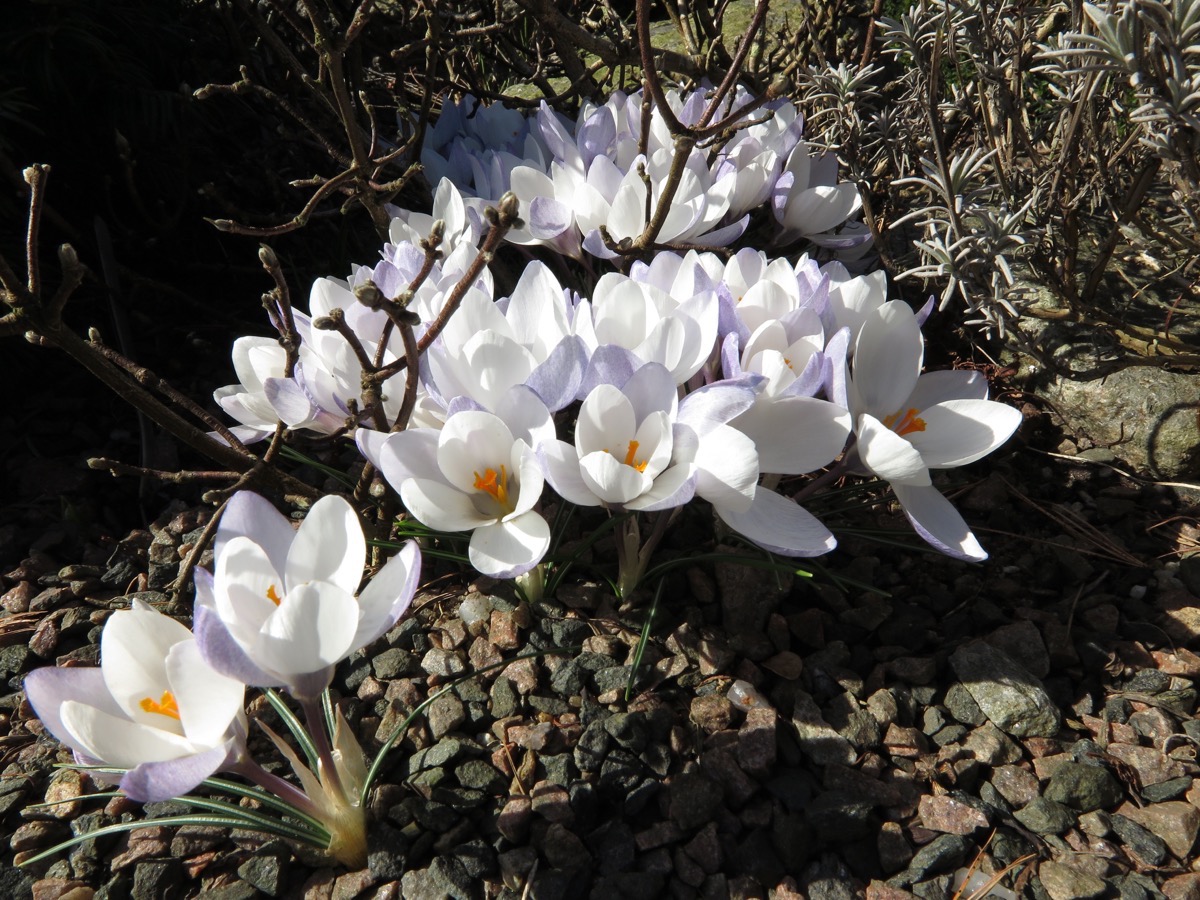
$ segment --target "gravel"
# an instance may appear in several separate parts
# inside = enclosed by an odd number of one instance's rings
[[[558,601],[528,606],[499,583],[446,591],[338,671],[335,693],[367,749],[374,750],[429,693],[472,668],[538,648],[583,647],[572,654],[524,660],[463,683],[434,703],[396,745],[372,801],[369,866],[358,873],[331,868],[318,853],[242,833],[152,828],[96,841],[28,870],[0,868],[0,897],[143,897],[447,898],[592,897],[945,898],[958,871],[976,861],[989,874],[1034,852],[1001,881],[1011,889],[1020,877],[1030,898],[1200,896],[1194,862],[1200,819],[1195,710],[1200,632],[1180,637],[1199,570],[1164,561],[1163,532],[1146,526],[1186,512],[1166,493],[1086,465],[1017,455],[993,462],[958,501],[994,556],[979,567],[844,536],[841,550],[823,562],[832,575],[873,586],[838,589],[822,578],[786,580],[732,563],[694,566],[668,581],[634,692],[625,700],[633,649],[644,622],[646,600],[620,610],[597,584],[568,584]],[[99,627],[130,583],[167,586],[203,511],[178,506],[145,530],[29,553],[0,572],[0,674],[9,684],[0,701],[0,803],[10,855],[18,861],[70,835],[146,814],[128,801],[87,798],[101,790],[87,775],[51,767],[70,758],[29,717],[18,688],[24,672],[50,661],[94,662]],[[1018,484],[1044,508],[1063,503],[1149,565],[1131,567],[1015,499],[1003,484]],[[190,606],[153,589],[140,595],[186,620]],[[1129,500],[1144,516],[1105,517],[1101,500]],[[180,807],[162,803],[147,811],[170,815]]]

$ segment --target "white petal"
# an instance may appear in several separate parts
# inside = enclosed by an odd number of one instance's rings
[[[282,576],[277,572],[261,548],[248,537],[237,537],[230,541],[217,559],[213,585],[216,612],[235,641],[247,651],[252,647],[263,624],[276,608],[276,601],[281,600],[286,592]]]
[[[245,686],[240,682],[215,672],[202,660],[197,642],[193,639],[177,643],[166,657],[167,676],[177,704],[184,733],[197,747],[214,747],[224,739],[231,723],[243,709]]]
[[[400,551],[388,561],[370,581],[358,597],[359,619],[352,644],[354,649],[364,646],[378,638],[393,625],[408,609],[419,581],[421,565],[420,547],[412,540],[406,542]]]
[[[834,537],[822,523],[796,503],[772,491],[759,487],[750,508],[742,514],[722,507],[714,507],[719,516],[738,532],[756,544],[772,552],[788,556],[809,557],[829,552],[837,545]]]
[[[81,747],[86,748],[86,755],[115,767],[131,768],[143,762],[154,762],[172,759],[194,752],[191,742],[179,735],[110,715],[78,701],[68,701],[62,705],[61,718],[64,727]]]
[[[752,503],[760,471],[759,458],[755,442],[733,427],[723,425],[712,429],[700,438],[698,451],[694,459],[696,474],[696,493],[713,504],[737,512],[745,512]]]
[[[589,490],[601,499],[605,504],[621,505],[633,499],[649,489],[652,483],[651,479],[631,466],[626,465],[612,454],[604,451],[597,451],[580,458],[580,469],[582,477]]]
[[[919,486],[931,484],[929,472],[920,454],[909,441],[887,428],[872,416],[863,414],[859,420],[857,450],[863,463],[876,475],[894,484],[898,483]]]
[[[400,493],[405,507],[414,518],[431,528],[443,531],[467,531],[496,520],[499,516],[482,514],[467,494],[443,482],[423,479],[410,479],[403,484]]]
[[[338,585],[346,593],[353,595],[362,579],[366,555],[366,544],[359,518],[348,502],[336,495],[327,495],[315,503],[302,523],[290,550],[284,576],[289,592],[296,586],[306,582],[325,581]]]
[[[156,702],[169,687],[165,665],[167,655],[173,645],[192,638],[191,631],[170,617],[153,610],[135,608],[114,613],[105,625],[101,637],[101,666],[105,683],[114,700],[130,719],[159,727],[162,716],[143,711],[139,703],[148,696]]]
[[[854,412],[868,412],[878,416],[886,416],[901,408],[916,386],[923,360],[923,340],[915,313],[902,301],[891,301],[868,315],[859,336],[854,356],[853,385],[863,405]]]
[[[953,506],[936,488],[893,484],[892,489],[913,526],[924,539],[943,552],[964,560],[979,561],[986,559],[988,554],[984,551],[961,516]]]
[[[592,390],[584,400],[578,416],[575,435],[575,445],[581,458],[594,452],[604,450],[623,453],[636,431],[637,424],[631,404],[622,392],[613,385],[601,384]]]
[[[214,543],[214,557],[219,558],[228,542],[239,535],[248,537],[264,550],[272,565],[279,572],[283,571],[291,544],[297,532],[289,520],[267,500],[253,491],[238,491],[230,498],[221,515]]]
[[[497,416],[484,411],[467,410],[457,413],[449,418],[439,437],[437,462],[447,483],[462,492],[473,493],[476,477],[489,468],[498,472],[502,464],[507,466],[514,440],[509,427]]]
[[[440,432],[429,427],[408,430],[388,436],[379,452],[379,466],[389,484],[398,492],[406,480],[413,478],[442,480],[441,471],[437,463],[437,450]]]
[[[310,581],[290,590],[274,614],[265,623],[252,657],[269,670],[286,677],[301,675],[319,671],[338,662],[350,651],[357,625],[358,606],[353,596],[334,583]]]
[[[584,481],[580,472],[578,453],[575,447],[562,441],[556,441],[541,445],[539,452],[546,469],[546,479],[560,496],[572,503],[583,506],[596,506],[601,502]]]
[[[960,370],[941,370],[921,375],[914,390],[907,399],[907,405],[920,410],[948,400],[961,400],[965,399],[982,400],[988,399],[988,386],[986,377],[978,371]]]
[[[750,437],[758,447],[758,465],[761,472],[787,475],[806,474],[827,465],[844,449],[851,427],[850,412],[835,404],[814,398],[790,396],[776,399],[761,400],[733,422],[733,426]]]
[[[986,400],[949,400],[920,410],[920,418],[925,424],[925,430],[911,433],[905,436],[920,453],[926,465],[932,468],[947,468],[964,465],[979,459],[1004,443],[1021,423],[1022,417],[1018,410],[1000,403]]]
[[[473,532],[469,546],[469,558],[472,565],[483,574],[501,578],[510,578],[528,571],[540,562],[550,544],[550,529],[544,518],[536,512],[530,511],[506,521],[482,526]]]

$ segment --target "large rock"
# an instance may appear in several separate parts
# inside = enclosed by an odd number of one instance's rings
[[[949,659],[955,673],[982,711],[1001,731],[1018,738],[1055,736],[1061,724],[1060,712],[1038,679],[1005,653],[982,641],[975,641],[957,648]]]
[[[1005,360],[1019,363],[1018,383],[1025,389],[1048,400],[1065,420],[1064,429],[1069,436],[1088,438],[1098,449],[1111,448],[1113,453],[1133,467],[1160,478],[1186,480],[1200,472],[1200,429],[1196,399],[1200,394],[1200,374],[1168,371],[1155,365],[1130,365],[1108,372],[1100,368],[1104,360],[1126,358],[1133,362],[1146,358],[1131,356],[1129,350],[1116,343],[1106,328],[1059,320],[1042,320],[1031,316],[1021,319],[1021,327],[1062,372],[1069,371],[1073,376],[1058,375],[1024,354],[1005,354]],[[1194,327],[1176,316],[1170,336],[1184,343],[1195,340]]]

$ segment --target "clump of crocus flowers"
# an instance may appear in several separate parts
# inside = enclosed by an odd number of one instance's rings
[[[318,845],[349,867],[361,868],[366,862],[365,793],[369,786],[363,751],[338,710],[327,716],[321,700],[338,662],[388,631],[409,607],[420,577],[420,551],[411,541],[383,565],[360,592],[367,547],[356,513],[345,499],[328,495],[314,504],[298,530],[263,498],[251,492],[238,492],[228,502],[216,532],[214,572],[197,571],[194,631],[139,600],[108,618],[101,636],[100,668],[43,668],[30,673],[25,683],[28,699],[49,731],[72,750],[79,765],[92,767],[100,780],[115,780],[126,795],[143,802],[183,797],[218,773],[237,774],[278,801],[298,825],[280,822],[280,833]],[[281,736],[260,724],[293,768],[301,787],[263,769],[249,754],[244,695],[247,687],[268,689],[301,747],[300,756]],[[275,689],[292,696],[304,723],[287,713]],[[272,823],[251,820],[240,825],[261,828]]]
[[[354,444],[364,467],[371,466],[424,539],[467,532],[465,561],[483,575],[514,580],[529,598],[554,588],[544,566],[561,535],[547,509],[601,508],[616,532],[615,592],[627,598],[652,573],[653,552],[683,507],[701,502],[722,525],[772,554],[802,558],[828,553],[837,543],[832,531],[801,504],[845,476],[885,481],[918,534],[940,552],[968,561],[987,558],[965,521],[934,485],[932,473],[975,461],[1005,442],[1021,421],[1018,411],[988,399],[987,381],[976,372],[924,371],[923,310],[890,300],[882,273],[863,274],[871,249],[854,186],[836,182],[836,160],[803,142],[801,115],[787,100],[757,101],[741,88],[722,98],[698,90],[666,94],[669,116],[656,104],[645,118],[640,92],[586,105],[572,122],[544,105],[530,116],[466,98],[446,105],[421,157],[434,189],[431,213],[398,209],[378,261],[312,285],[308,310],[275,317],[279,338],[239,337],[232,352],[239,383],[218,389],[214,399],[238,424],[231,433],[248,442],[288,429]],[[420,550],[411,540],[361,587],[367,547],[354,509],[336,495],[315,502],[298,530],[263,498],[243,491],[230,499],[216,533],[214,570],[197,572],[194,632],[143,604],[114,614],[103,632],[100,669],[42,669],[27,678],[28,697],[49,730],[86,765],[139,801],[183,796],[201,784],[234,790],[216,774],[237,774],[290,818],[277,833],[318,844],[347,866],[365,863],[364,799],[371,780],[360,746],[325,697],[337,662],[384,634],[408,608],[420,575]],[[299,785],[264,771],[247,753],[246,686],[264,690],[293,738],[267,732],[294,770]],[[505,294],[497,288],[491,265],[505,241],[522,247],[520,276]],[[722,121],[720,142],[699,147],[672,129]],[[746,234],[770,234],[771,246],[746,246]],[[233,826],[275,828],[240,819],[224,808]]]

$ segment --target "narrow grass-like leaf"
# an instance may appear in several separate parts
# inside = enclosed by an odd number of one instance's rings
[[[316,748],[312,740],[304,726],[286,704],[282,697],[273,689],[268,688],[263,691],[264,695],[290,732],[306,757],[309,767],[314,771],[318,771],[318,756]]]
[[[665,579],[660,578],[643,626],[630,668],[630,672],[626,687],[624,698],[627,703],[630,699],[635,682],[639,673],[642,659],[649,640],[650,631],[654,620],[665,583]]]

